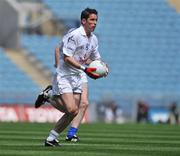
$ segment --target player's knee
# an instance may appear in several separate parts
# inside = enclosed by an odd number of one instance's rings
[[[78,107],[75,107],[68,109],[67,112],[69,115],[73,117],[77,115],[78,113]]]

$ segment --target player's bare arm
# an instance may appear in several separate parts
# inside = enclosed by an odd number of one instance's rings
[[[64,55],[64,61],[70,65],[78,69],[80,69],[84,71],[87,75],[93,79],[97,79],[100,78],[100,75],[92,72],[96,71],[96,68],[93,68],[85,67],[80,64],[76,61],[75,62],[74,58],[70,57],[71,56]]]
[[[73,59],[75,58],[65,55],[64,56],[64,61],[70,65],[78,69],[81,69],[81,64],[78,63],[78,62]]]
[[[55,50],[55,62],[54,66],[57,68],[59,65],[59,47],[56,47]]]

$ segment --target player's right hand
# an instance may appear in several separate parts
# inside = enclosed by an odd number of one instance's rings
[[[86,67],[88,68],[85,68],[84,72],[90,77],[93,79],[97,79],[101,77],[99,74],[94,73],[92,72],[96,71],[96,68],[92,68]]]
[[[109,68],[107,64],[105,62],[106,69],[106,73],[102,76],[106,77],[109,73]]]

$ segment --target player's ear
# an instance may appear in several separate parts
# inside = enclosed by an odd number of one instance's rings
[[[86,19],[84,17],[81,22],[83,26],[84,25],[86,24]]]

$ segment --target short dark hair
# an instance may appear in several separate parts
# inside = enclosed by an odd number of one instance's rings
[[[84,19],[88,20],[86,19],[88,19],[90,14],[94,14],[98,15],[98,13],[96,9],[87,8],[85,9],[81,12],[81,20]]]

